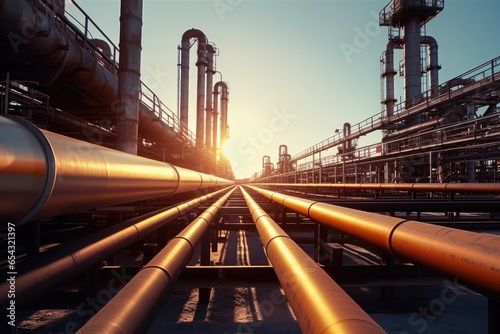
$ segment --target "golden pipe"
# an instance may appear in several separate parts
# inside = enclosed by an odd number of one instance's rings
[[[500,183],[344,183],[307,183],[303,184],[297,183],[256,183],[255,186],[268,187],[268,188],[317,189],[329,189],[352,190],[386,190],[409,191],[421,191],[444,192],[450,192],[483,193],[500,194]]]
[[[225,202],[237,187],[234,187],[209,207],[164,247],[129,283],[77,332],[83,334],[105,333],[109,334],[136,333],[145,333],[156,316],[159,309],[171,290],[173,285],[193,255],[195,249],[208,229],[211,222]]]
[[[114,150],[39,129],[30,123],[19,118],[15,118],[0,116],[0,203],[0,221],[20,225],[34,219],[41,219],[64,214],[159,197],[171,196],[176,193],[199,190],[203,188],[231,185],[231,181],[153,160]]]
[[[286,195],[252,186],[248,186],[277,203],[312,219],[365,242],[370,245],[388,252],[397,258],[406,260],[430,267],[446,274],[457,277],[471,284],[482,291],[500,296],[500,236],[466,231],[371,213]]]
[[[269,259],[292,308],[303,333],[317,334],[342,333],[386,333],[380,326],[353,301],[347,293],[339,286],[279,227],[242,187],[240,187]]]

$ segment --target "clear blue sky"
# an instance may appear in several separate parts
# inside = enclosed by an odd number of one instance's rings
[[[380,58],[387,42],[387,28],[378,27],[378,13],[390,1],[386,0],[185,0],[144,0],[142,78],[173,111],[177,109],[177,47],[184,32],[191,28],[201,29],[218,48],[217,67],[230,86],[229,118],[230,134],[226,149],[237,178],[248,177],[261,169],[262,156],[269,155],[273,163],[277,162],[279,145],[285,144],[292,156],[330,136],[346,122],[354,124],[380,112]],[[443,11],[426,26],[427,34],[434,37],[439,45],[440,83],[500,55],[500,43],[498,35],[500,31],[500,2],[496,0],[447,0]],[[120,0],[79,0],[78,2],[118,45]],[[195,52],[191,52],[191,76],[190,129],[195,132]],[[359,143],[363,146],[379,139],[379,134],[361,139]],[[402,96],[402,81],[396,81],[396,96]],[[402,51],[395,51],[396,63],[402,58]],[[215,81],[220,80],[220,75],[216,74]]]

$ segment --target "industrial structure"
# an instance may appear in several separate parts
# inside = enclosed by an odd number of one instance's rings
[[[498,182],[500,169],[498,155],[500,148],[499,106],[500,98],[500,57],[495,58],[443,83],[439,83],[438,43],[432,36],[422,35],[425,24],[444,9],[444,1],[392,1],[379,13],[379,25],[388,27],[388,43],[381,59],[381,63],[382,111],[356,124],[345,123],[342,131],[338,131],[332,136],[292,156],[287,169],[280,168],[271,170],[263,165],[263,170],[256,179],[260,182],[316,183],[365,183],[438,182]],[[397,101],[394,92],[394,78],[398,71],[395,65],[395,53],[401,49],[404,57],[399,64],[399,71],[404,81],[404,101]],[[376,131],[383,133],[381,142],[358,148],[356,143],[360,137]],[[333,155],[327,151],[336,147],[338,151]]]
[[[0,0],[0,90],[0,215],[2,271],[14,280],[0,281],[0,306],[7,311],[8,327],[3,333],[13,332],[23,319],[20,312],[31,307],[42,308],[55,289],[83,292],[73,312],[84,314],[71,329],[84,333],[145,333],[160,316],[161,308],[178,282],[198,290],[198,303],[210,304],[219,285],[266,283],[276,285],[280,296],[285,297],[297,326],[302,333],[383,333],[387,332],[346,291],[346,286],[380,289],[380,303],[398,298],[394,286],[435,285],[443,276],[467,287],[487,300],[488,333],[500,332],[500,260],[498,163],[500,148],[500,58],[496,58],[440,85],[437,40],[422,33],[424,24],[444,9],[444,0],[394,0],[381,10],[378,23],[389,28],[389,39],[381,60],[382,112],[356,124],[346,123],[333,136],[293,156],[285,144],[279,146],[276,165],[268,155],[262,158],[262,172],[248,184],[238,184],[222,149],[228,136],[229,83],[215,80],[217,47],[201,30],[192,28],[182,34],[179,50],[179,114],[166,107],[154,92],[140,81],[142,0],[121,1],[119,49],[75,2],[85,21],[79,22],[65,12],[65,1],[39,0]],[[189,130],[189,76],[190,51],[196,42],[196,133]],[[226,252],[238,232],[238,253],[265,252],[265,263],[257,265],[248,260],[214,261],[214,254]],[[394,97],[395,53],[404,50],[398,73],[404,78],[404,100],[398,102]],[[376,131],[382,131],[382,142],[358,148],[358,137]],[[353,256],[365,260],[368,252],[373,260],[346,265],[348,249],[363,249]],[[82,302],[101,295],[106,284],[106,300],[98,307]],[[260,243],[251,250],[244,239],[253,233]],[[101,31],[103,38],[93,38],[89,30]],[[337,147],[337,154],[322,157],[329,149]],[[116,271],[127,273],[116,279]],[[117,279],[122,286],[114,290]]]

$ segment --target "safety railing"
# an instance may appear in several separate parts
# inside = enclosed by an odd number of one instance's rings
[[[403,120],[419,113],[433,105],[439,103],[443,103],[460,97],[471,92],[479,91],[485,86],[500,80],[500,57],[496,57],[442,84],[436,88],[431,89],[410,99],[399,103],[394,106],[394,114],[387,118],[385,109],[378,113],[358,123],[351,126],[351,135],[344,137],[341,133],[337,133],[330,137],[304,150],[293,157],[291,161],[297,161],[345,142],[382,128],[385,125]]]

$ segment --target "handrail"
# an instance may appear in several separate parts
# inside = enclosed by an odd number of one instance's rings
[[[477,193],[500,194],[500,183],[305,183],[301,184],[293,183],[257,183],[252,185],[269,188],[296,189],[326,189],[349,190],[367,190],[384,191],[388,190],[397,191],[425,191],[449,193]]]
[[[248,185],[252,189],[276,203],[289,209],[351,236],[387,253],[400,260],[409,261],[432,268],[447,275],[456,277],[482,292],[500,297],[500,236],[490,234],[471,232],[419,222],[406,219],[386,216],[309,200],[272,191]]]
[[[239,186],[248,207],[261,239],[268,258],[271,263],[296,317],[302,332],[312,334],[321,333],[325,334],[330,333],[386,333],[347,293],[282,230],[253,199],[244,188]]]
[[[338,133],[308,148],[292,157],[292,161],[297,161],[319,152],[338,145],[342,143],[381,128],[386,124],[402,120],[420,112],[422,107],[427,107],[433,101],[440,103],[445,102],[453,98],[457,98],[462,93],[477,89],[477,87],[487,83],[500,80],[499,72],[500,66],[500,56],[488,61],[440,85],[436,88],[430,89],[414,97],[410,100],[400,102],[394,106],[394,114],[387,118],[385,109],[378,113],[351,126],[351,135],[344,137]],[[431,97],[431,92],[438,91],[439,95]],[[461,88],[452,89],[450,88],[462,86]]]

